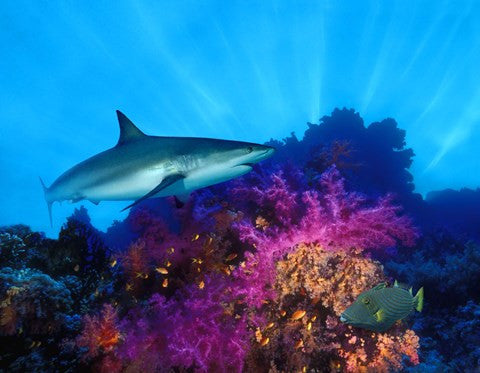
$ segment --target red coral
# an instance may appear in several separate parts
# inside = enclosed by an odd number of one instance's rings
[[[91,316],[87,315],[84,318],[84,327],[82,333],[76,340],[76,344],[81,347],[88,347],[88,351],[85,356],[86,357],[90,358],[98,356],[102,352],[110,352],[120,342],[120,333],[117,327],[117,313],[114,307],[109,304],[105,304],[101,313],[98,315]]]

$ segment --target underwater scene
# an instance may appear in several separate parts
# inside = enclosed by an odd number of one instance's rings
[[[8,0],[0,4],[0,119],[0,173],[0,372],[480,372],[480,22],[479,1],[202,1],[36,2]]]

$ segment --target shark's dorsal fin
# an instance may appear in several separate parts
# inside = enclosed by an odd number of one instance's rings
[[[143,138],[147,136],[133,124],[133,122],[128,119],[123,113],[118,110],[116,111],[120,129],[120,134],[117,146]]]

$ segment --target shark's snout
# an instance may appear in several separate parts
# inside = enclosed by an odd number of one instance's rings
[[[268,157],[272,156],[275,152],[276,151],[275,148],[271,147],[267,147],[267,148],[264,153],[265,156]]]
[[[259,153],[258,157],[258,161],[260,161],[268,158],[272,156],[275,152],[275,148],[268,146],[263,145]]]

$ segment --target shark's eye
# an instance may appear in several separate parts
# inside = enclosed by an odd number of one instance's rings
[[[253,152],[253,147],[250,146],[246,148],[246,153],[248,154],[252,152]]]

